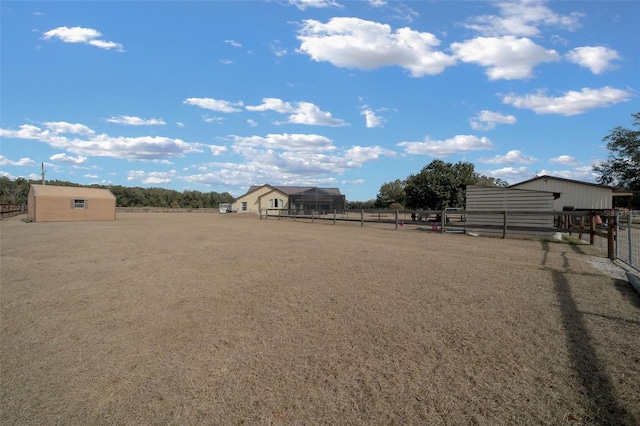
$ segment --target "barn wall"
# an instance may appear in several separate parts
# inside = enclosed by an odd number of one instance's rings
[[[27,217],[29,221],[35,221],[36,203],[35,195],[33,187],[30,187],[30,189],[28,193],[27,202]]]
[[[92,188],[51,186],[32,184],[28,196],[28,219],[35,222],[48,221],[103,221],[116,219],[116,198],[109,190]],[[74,208],[73,199],[81,199],[86,200],[85,208]]]
[[[553,210],[562,211],[564,206],[571,206],[577,209],[603,210],[612,208],[612,189],[593,185],[575,182],[570,182],[549,178],[547,179],[542,178],[510,186],[513,188],[561,193],[561,197],[555,201]]]
[[[80,195],[75,198],[81,198],[87,200],[87,208],[83,209],[72,208],[72,198],[67,197],[45,196],[37,196],[37,206],[35,210],[35,221],[41,222],[46,221],[92,221],[115,220],[115,199],[111,200],[102,198],[92,198]]]
[[[477,211],[503,211],[548,212],[553,210],[553,193],[505,188],[478,186],[468,186],[466,196],[466,211],[470,212]],[[507,213],[507,227],[523,227],[530,228],[530,230],[508,230],[508,236],[544,238],[551,236],[553,225],[553,215],[528,215]],[[466,226],[474,232],[488,236],[502,236],[503,232],[504,218],[503,214],[480,215],[468,214],[466,218]],[[495,226],[495,229],[482,228],[484,226]]]

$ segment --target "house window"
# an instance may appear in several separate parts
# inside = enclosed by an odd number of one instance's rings
[[[77,209],[86,209],[87,207],[87,201],[84,199],[73,199],[71,205],[72,203],[72,208]]]
[[[247,211],[247,202],[242,202],[242,211]]]
[[[269,207],[272,208],[274,207],[274,201],[275,200],[271,199],[269,201]],[[277,199],[276,201],[276,208],[277,206]]]

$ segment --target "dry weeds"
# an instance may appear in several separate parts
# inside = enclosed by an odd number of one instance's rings
[[[7,424],[472,424],[485,425],[508,424],[636,424],[640,419],[640,298],[627,282],[607,277],[587,262],[596,253],[592,247],[534,241],[489,239],[421,232],[407,226],[398,230],[259,219],[251,215],[119,213],[115,222],[71,223],[22,223],[19,216],[0,222],[2,258],[1,424]]]

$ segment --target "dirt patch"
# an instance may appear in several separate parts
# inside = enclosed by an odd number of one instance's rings
[[[588,261],[599,254],[590,246],[531,241],[494,239],[421,232],[409,226],[393,229],[258,219],[252,215],[118,213],[115,222],[69,223],[22,223],[19,216],[0,222],[2,266],[1,424],[257,424],[636,424],[640,419],[640,297],[627,282],[603,273]]]

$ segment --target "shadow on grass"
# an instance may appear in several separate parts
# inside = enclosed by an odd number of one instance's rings
[[[552,275],[554,285],[554,289],[560,305],[562,321],[566,336],[570,360],[573,368],[582,387],[590,416],[589,423],[600,425],[634,425],[638,423],[625,408],[621,406],[615,398],[611,383],[598,359],[594,348],[591,344],[592,340],[587,329],[583,313],[579,311],[577,304],[572,295],[568,279],[562,270],[548,268]],[[542,265],[546,267],[549,251],[549,242],[543,240],[542,247],[544,253]],[[584,254],[580,247],[570,244],[571,249],[576,253]],[[568,268],[568,260],[563,253],[564,261],[563,267]]]

